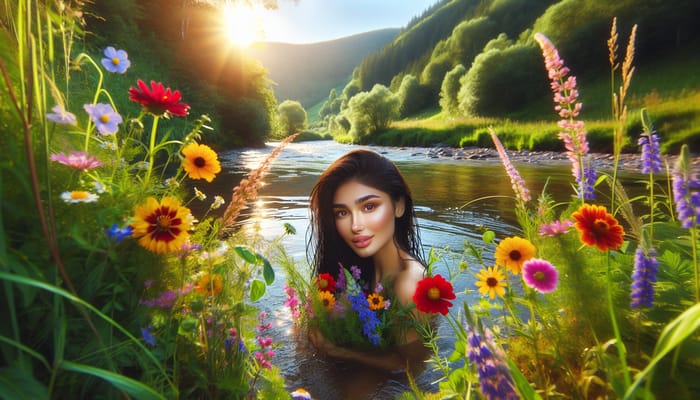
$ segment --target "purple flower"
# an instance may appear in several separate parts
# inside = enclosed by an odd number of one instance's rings
[[[359,267],[355,265],[354,265],[350,267],[351,274],[355,280],[355,281],[359,281],[361,276],[361,271]]]
[[[653,131],[644,133],[639,137],[638,144],[643,147],[641,156],[642,160],[642,173],[661,173],[660,143],[660,140],[657,134]]]
[[[109,72],[123,74],[130,66],[130,62],[128,58],[128,54],[123,50],[116,50],[113,46],[109,46],[105,48],[103,53],[105,57],[101,61],[102,64]]]
[[[700,182],[695,174],[691,173],[690,168],[690,156],[688,147],[685,143],[681,149],[681,153],[675,165],[672,173],[673,177],[672,183],[673,195],[679,220],[683,228],[691,228],[695,225],[700,223]]]
[[[554,221],[548,224],[544,224],[539,227],[539,234],[542,236],[549,236],[551,237],[559,235],[564,234],[574,225],[573,221],[569,220],[563,220],[559,221]]]
[[[89,114],[92,121],[96,126],[99,133],[104,136],[111,135],[117,132],[119,123],[122,123],[122,117],[114,111],[111,105],[107,103],[98,103],[96,104],[85,104],[84,107],[85,111]]]
[[[534,258],[525,262],[522,267],[523,277],[526,285],[542,293],[549,293],[555,290],[558,283],[558,272],[552,264],[545,260]]]
[[[74,151],[67,155],[63,153],[53,154],[50,156],[50,160],[63,164],[77,170],[89,171],[103,165],[96,157],[90,156],[85,152],[78,152]]]
[[[656,258],[656,250],[652,248],[646,252],[640,247],[638,247],[635,254],[634,269],[632,276],[633,282],[631,288],[631,308],[647,307],[652,308],[654,299],[654,284],[656,280],[658,269],[658,262]]]
[[[140,303],[149,307],[155,307],[159,308],[168,309],[172,307],[174,303],[177,298],[177,294],[172,290],[167,290],[159,295],[157,298],[145,300],[140,301]]]
[[[152,347],[155,347],[156,345],[155,339],[150,330],[153,327],[142,327],[141,329],[141,333],[144,340],[144,341]]]
[[[493,130],[494,129],[489,128],[489,132],[498,152],[505,169],[509,177],[516,196],[524,202],[530,201],[531,197],[529,191],[525,186],[525,183],[516,168],[512,164],[506,151],[503,145]]]
[[[46,115],[47,119],[51,121],[56,123],[63,124],[76,125],[77,121],[75,115],[65,110],[62,105],[55,105],[52,109],[53,113],[49,113]]]
[[[504,358],[498,351],[490,330],[486,329],[483,336],[479,335],[473,327],[467,325],[467,332],[468,358],[477,370],[481,393],[487,400],[496,399],[511,399],[515,400],[520,398],[514,388],[514,384],[510,376],[508,367],[505,363]]]
[[[106,231],[108,235],[111,239],[117,241],[115,242],[120,243],[126,238],[132,236],[133,232],[133,227],[129,225],[121,229],[118,224],[114,224],[111,228]]]

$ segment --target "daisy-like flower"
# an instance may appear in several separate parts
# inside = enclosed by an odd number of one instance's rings
[[[221,292],[223,288],[223,282],[222,277],[218,274],[205,274],[197,281],[196,290],[200,293],[210,295],[215,295]]]
[[[325,291],[333,293],[336,287],[336,282],[332,275],[328,273],[322,273],[317,277],[316,281],[316,285],[320,291]]]
[[[166,179],[165,180],[165,184],[167,187],[171,187],[175,188],[179,187],[179,183],[175,177],[171,177]]]
[[[373,293],[366,297],[369,304],[369,308],[374,311],[384,309],[385,307],[385,302],[384,297],[377,293]]]
[[[580,232],[580,241],[589,246],[597,246],[598,250],[605,251],[609,249],[616,250],[623,244],[624,229],[612,215],[608,213],[605,206],[600,206],[587,204],[583,204],[572,216],[575,222],[575,228]]]
[[[103,165],[96,157],[90,156],[85,152],[74,151],[67,155],[63,153],[53,154],[50,156],[50,160],[57,162],[77,170],[88,171]]]
[[[79,191],[71,191],[65,192],[61,194],[61,198],[64,202],[69,203],[85,203],[96,202],[99,197],[97,194],[91,193],[86,191],[82,191],[78,190]]]
[[[171,115],[180,116],[187,116],[190,105],[180,102],[181,94],[179,90],[171,91],[170,87],[166,89],[162,83],[150,82],[150,89],[143,80],[139,79],[137,83],[138,88],[132,87],[129,90],[129,99],[143,105],[145,111],[158,116],[167,116]]]
[[[123,122],[122,118],[119,114],[115,112],[111,105],[107,103],[99,103],[95,104],[85,104],[84,107],[85,111],[89,114],[90,118],[95,125],[99,133],[104,136],[115,134],[119,127],[117,126]]]
[[[335,297],[333,293],[329,291],[321,291],[320,294],[320,300],[326,310],[331,311],[334,309],[335,303]]]
[[[451,283],[438,274],[432,277],[428,277],[418,282],[416,290],[413,296],[413,300],[418,310],[430,314],[440,313],[445,316],[452,304],[449,300],[455,299],[456,297]]]
[[[139,238],[138,243],[147,250],[156,253],[174,253],[180,251],[186,240],[189,236],[188,231],[194,218],[188,208],[181,206],[179,201],[175,198],[166,196],[160,202],[153,197],[149,197],[145,204],[136,206],[132,224],[134,237]]]
[[[104,49],[104,58],[100,59],[102,64],[109,72],[123,74],[130,66],[130,62],[128,58],[128,54],[123,50],[118,50],[111,46],[109,46]]]
[[[478,280],[475,285],[479,287],[479,292],[483,295],[488,294],[492,300],[497,295],[502,298],[505,294],[505,289],[507,285],[505,281],[505,276],[501,269],[497,266],[492,267],[487,267],[486,269],[482,269],[476,276]]]
[[[548,224],[544,224],[539,227],[539,234],[542,236],[549,236],[551,237],[564,234],[575,224],[570,220],[561,220],[559,221],[554,221]]]
[[[520,273],[524,262],[534,257],[536,249],[532,243],[526,239],[518,237],[510,237],[501,241],[496,248],[495,253],[496,265],[502,266],[516,275]]]
[[[528,286],[542,293],[549,293],[555,290],[558,283],[558,272],[554,266],[546,260],[533,258],[523,264],[523,278],[527,286]]]
[[[299,388],[294,391],[290,393],[292,400],[312,400],[311,396],[309,392],[302,388]]]
[[[76,125],[77,123],[76,116],[73,114],[65,110],[63,106],[56,104],[52,109],[53,113],[49,113],[46,115],[47,119],[53,122],[60,124]]]
[[[221,167],[218,158],[217,153],[212,150],[209,146],[196,143],[189,143],[182,151],[184,158],[182,162],[183,168],[190,178],[196,180],[203,179],[210,183],[221,170]]]

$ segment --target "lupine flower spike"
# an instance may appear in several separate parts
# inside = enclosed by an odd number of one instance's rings
[[[513,400],[520,398],[514,388],[514,383],[510,375],[509,369],[505,362],[503,355],[495,343],[492,333],[488,329],[484,329],[483,337],[473,327],[467,326],[468,359],[477,370],[481,394],[488,400],[502,399]]]
[[[673,195],[678,218],[683,228],[691,228],[700,223],[700,181],[697,176],[691,170],[689,147],[685,143],[681,149],[681,153],[675,165],[672,173],[673,177]]]
[[[528,202],[531,198],[529,191],[525,185],[524,181],[517,170],[511,162],[507,153],[503,145],[492,128],[489,128],[489,132],[495,145],[505,169],[511,181],[512,186],[517,198],[523,202]]]

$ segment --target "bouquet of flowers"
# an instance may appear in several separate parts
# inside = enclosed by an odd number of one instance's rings
[[[319,329],[328,340],[339,346],[360,349],[390,348],[395,342],[395,330],[409,327],[412,321],[410,307],[402,307],[397,301],[393,301],[391,290],[380,283],[370,292],[368,284],[361,279],[360,269],[356,266],[352,266],[348,269],[339,263],[339,273],[335,276],[329,273],[321,273],[311,282],[307,279],[299,279],[298,272],[289,279],[290,284],[285,288],[287,295],[286,305],[291,309],[295,322]]]

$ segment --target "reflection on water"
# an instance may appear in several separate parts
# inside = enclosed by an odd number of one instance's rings
[[[494,230],[499,238],[516,235],[520,232],[514,221],[514,199],[510,182],[499,160],[481,161],[431,159],[424,149],[371,147],[396,163],[412,189],[426,255],[431,248],[447,250],[442,260],[436,267],[436,273],[448,274],[448,268],[457,268],[465,240],[478,243],[484,230]],[[296,330],[284,305],[284,271],[278,269],[276,281],[258,306],[277,318],[272,339],[279,345],[274,362],[281,370],[291,390],[302,387],[309,391],[315,399],[388,399],[410,389],[405,374],[390,374],[343,362],[323,358],[316,354],[303,333]],[[291,143],[273,163],[257,201],[242,214],[244,221],[243,229],[253,230],[270,239],[278,238],[284,231],[283,223],[291,224],[297,230],[297,235],[285,237],[282,244],[300,268],[306,268],[306,236],[308,225],[308,195],[320,174],[339,156],[359,146],[341,145],[331,141]],[[222,194],[228,203],[231,191],[241,178],[257,167],[274,145],[265,148],[230,151],[220,154],[223,171],[211,184],[196,185],[211,197]],[[547,191],[556,200],[566,200],[572,193],[569,165],[535,166],[529,165],[516,165],[534,197],[547,185]],[[467,258],[472,270],[455,282],[456,306],[477,299],[473,276],[481,266]],[[428,367],[414,379],[422,389],[436,391],[439,376]],[[450,326],[439,325],[440,347],[449,356],[452,333]],[[484,254],[486,263],[493,263],[492,250]]]

